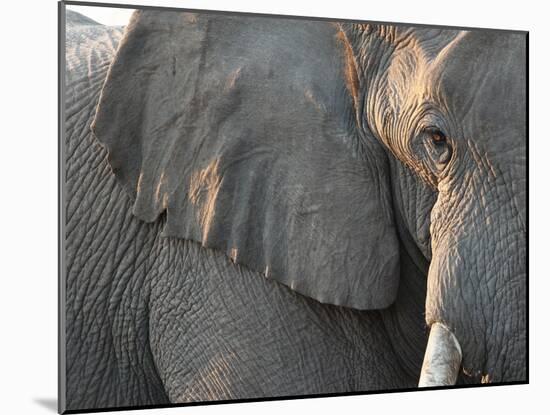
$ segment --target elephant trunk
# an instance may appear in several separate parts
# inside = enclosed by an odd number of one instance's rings
[[[454,385],[459,372],[462,359],[462,354],[460,345],[454,334],[443,324],[437,322],[432,325],[421,371],[419,383],[419,387],[424,387]]]

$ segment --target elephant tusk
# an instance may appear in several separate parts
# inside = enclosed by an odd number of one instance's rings
[[[443,324],[437,322],[432,325],[421,371],[419,383],[419,387],[424,387],[454,385],[459,372],[462,359],[462,354],[460,345],[454,334]]]

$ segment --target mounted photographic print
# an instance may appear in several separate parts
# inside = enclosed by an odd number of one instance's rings
[[[527,382],[527,32],[320,19],[221,12],[61,2],[60,7],[60,412],[157,407],[186,404],[321,396]]]

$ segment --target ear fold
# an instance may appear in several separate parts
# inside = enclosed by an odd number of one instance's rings
[[[234,261],[322,302],[363,309],[384,308],[394,301],[398,283],[398,245],[393,223],[385,155],[377,143],[357,131],[354,103],[359,85],[336,26],[326,23],[255,17],[202,15],[157,11],[135,13],[104,87],[93,128],[98,139],[107,147],[113,172],[135,201],[133,214],[145,221],[155,221],[164,210],[167,216],[164,235],[194,240],[206,247],[222,250]]]

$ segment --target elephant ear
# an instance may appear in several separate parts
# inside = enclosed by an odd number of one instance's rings
[[[202,15],[173,12],[145,11],[134,14],[105,83],[93,127],[96,138],[108,148],[110,165],[117,178],[134,200],[133,214],[147,223],[154,221],[166,210],[166,221],[162,236],[189,239],[223,252],[236,262],[318,301],[361,309],[385,308],[395,300],[398,283],[398,244],[393,224],[386,157],[378,143],[357,129],[358,81],[351,56],[337,24],[243,16]]]

